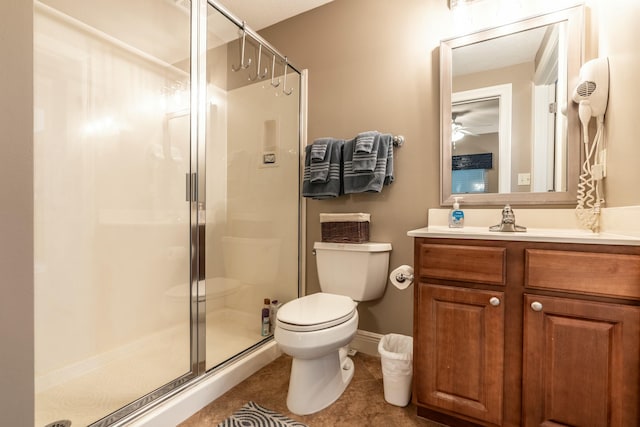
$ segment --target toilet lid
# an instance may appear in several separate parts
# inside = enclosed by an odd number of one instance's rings
[[[277,320],[280,326],[285,329],[299,331],[308,331],[326,328],[340,324],[352,318],[356,311],[356,303],[350,298],[346,296],[324,293],[318,293],[305,296],[289,302],[283,305],[277,312]]]

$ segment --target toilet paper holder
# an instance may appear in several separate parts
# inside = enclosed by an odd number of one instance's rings
[[[408,281],[412,282],[414,279],[414,275],[412,274],[407,274],[403,272],[398,272],[395,277],[396,281],[400,282],[398,283],[403,283],[408,280]]]

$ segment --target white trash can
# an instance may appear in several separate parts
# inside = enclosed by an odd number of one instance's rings
[[[413,351],[413,337],[396,334],[389,334],[382,337],[378,346],[378,351],[381,357],[381,361],[383,377],[384,397],[387,402],[394,405],[404,407],[410,402],[413,367],[412,361]]]

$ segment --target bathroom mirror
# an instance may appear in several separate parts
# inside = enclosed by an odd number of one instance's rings
[[[575,204],[580,161],[580,129],[576,106],[570,98],[578,77],[583,55],[583,5],[571,8],[527,19],[510,24],[442,41],[440,47],[441,111],[441,205],[452,205],[454,196],[462,196],[465,205],[540,204]]]

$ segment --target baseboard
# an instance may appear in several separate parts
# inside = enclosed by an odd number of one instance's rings
[[[356,335],[350,344],[351,348],[368,355],[375,356],[379,357],[378,349],[378,345],[383,335],[375,333],[362,330],[357,330]]]

